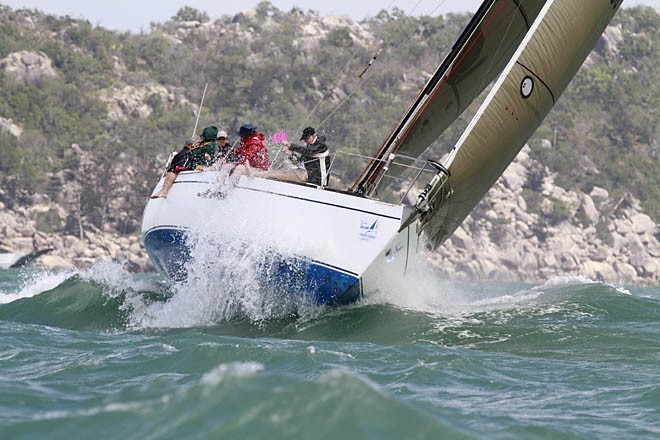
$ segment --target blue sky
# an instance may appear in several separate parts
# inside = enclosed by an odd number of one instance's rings
[[[0,0],[0,4],[7,5],[15,9],[24,8],[38,9],[44,12],[60,16],[68,15],[74,18],[86,18],[93,24],[116,30],[137,32],[150,30],[150,22],[163,22],[174,16],[180,8],[187,5],[205,12],[212,18],[217,18],[223,15],[232,15],[257,4],[259,0],[251,0],[244,2],[232,0],[59,0]],[[482,0],[270,0],[272,4],[282,10],[287,11],[296,6],[306,11],[312,9],[323,15],[347,14],[358,20],[375,15],[382,9],[396,7],[411,15],[420,15],[424,14],[437,15],[452,12],[475,11]],[[631,7],[640,3],[660,9],[660,0],[624,0],[623,7]]]

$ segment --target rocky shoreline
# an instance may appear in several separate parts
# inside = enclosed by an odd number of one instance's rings
[[[9,211],[0,202],[0,220],[2,234],[0,240],[0,252],[19,253],[27,256],[34,253],[42,253],[31,264],[48,269],[88,268],[98,261],[115,261],[122,264],[132,272],[154,271],[149,261],[138,234],[122,236],[115,233],[102,232],[94,228],[86,228],[81,236],[55,234],[44,232],[37,229],[37,222],[33,216],[37,212],[53,209],[52,203],[43,203],[27,207],[23,207]]]
[[[529,158],[529,147],[525,147],[473,213],[444,245],[428,258],[450,279],[489,279],[503,281],[542,282],[556,276],[580,276],[619,285],[651,286],[660,284],[660,244],[658,240],[658,227],[654,220],[642,211],[638,201],[628,195],[613,201],[605,189],[595,187],[589,194],[578,194],[555,185],[554,178],[547,170]],[[541,214],[529,212],[523,192],[529,188],[530,169],[541,170]]]
[[[639,202],[629,197],[614,202],[603,188],[594,188],[589,195],[569,192],[555,185],[553,177],[544,171],[540,190],[541,214],[529,212],[524,194],[529,178],[529,170],[540,166],[531,160],[526,146],[494,187],[447,243],[427,258],[447,279],[540,282],[558,276],[581,276],[614,284],[646,286],[660,284],[660,248],[657,224],[640,209]],[[39,228],[39,213],[62,210],[44,196],[37,196],[33,205],[10,210],[0,203],[0,252],[29,254],[38,251],[49,250],[35,259],[34,264],[47,269],[68,268],[88,268],[101,259],[120,262],[131,272],[154,271],[137,234],[123,236],[87,227],[77,236],[45,232]],[[561,217],[556,213],[557,206],[564,208]]]

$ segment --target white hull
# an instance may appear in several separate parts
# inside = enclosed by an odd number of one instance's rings
[[[181,172],[167,199],[151,199],[144,210],[142,234],[145,247],[157,269],[173,279],[180,279],[187,276],[186,261],[190,256],[187,248],[191,233],[217,242],[216,250],[220,255],[226,250],[222,243],[230,239],[240,240],[246,248],[254,244],[268,248],[276,260],[264,282],[283,281],[301,288],[319,303],[353,301],[363,294],[380,288],[379,282],[393,274],[404,275],[417,249],[416,223],[400,232],[403,207],[311,186],[243,176],[236,187],[231,189],[225,198],[203,196],[204,192],[215,189],[218,172]],[[215,265],[218,271],[228,268]],[[153,191],[159,190],[162,179]]]

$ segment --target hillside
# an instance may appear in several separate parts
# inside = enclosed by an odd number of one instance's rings
[[[31,237],[30,247],[57,237],[82,240],[113,236],[119,249],[131,248],[134,262],[143,269],[147,267],[136,240],[142,208],[167,155],[190,136],[204,85],[209,84],[199,125],[214,124],[232,133],[242,122],[256,123],[265,134],[283,128],[292,134],[306,125],[320,126],[335,147],[372,155],[470,18],[460,13],[437,17],[410,17],[395,9],[359,23],[347,17],[320,17],[312,11],[282,11],[263,1],[252,10],[210,21],[204,12],[185,7],[166,23],[155,23],[147,34],[116,33],[81,20],[0,6],[0,158],[0,199],[2,214],[28,219],[30,231],[5,227],[0,246],[16,251],[16,238]],[[605,247],[616,242],[616,217],[622,208],[636,206],[656,227],[646,231],[656,243],[660,193],[658,152],[660,93],[658,11],[640,7],[621,10],[551,114],[530,141],[529,164],[518,193],[523,198],[526,212],[539,217],[534,236],[543,243],[550,229],[563,222],[584,231],[592,226]],[[567,200],[545,196],[542,185],[551,176],[553,184],[573,194],[595,194],[598,215],[584,215]],[[467,114],[433,146],[439,157],[453,145],[467,121]],[[503,220],[486,216],[486,200],[469,221],[497,224]],[[363,77],[359,76],[373,56],[377,58]],[[108,245],[101,255],[116,255]],[[648,279],[645,269],[636,273]],[[485,270],[475,276],[492,276]]]

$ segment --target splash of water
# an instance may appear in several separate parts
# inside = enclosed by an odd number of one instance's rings
[[[36,271],[38,272],[24,273],[21,275],[22,279],[20,290],[16,293],[6,293],[0,296],[0,304],[7,304],[23,298],[29,298],[56,287],[61,284],[66,280],[73,276],[73,272],[64,272],[58,273],[47,271]]]
[[[388,304],[401,309],[424,313],[432,316],[453,320],[469,319],[480,313],[527,308],[536,308],[540,302],[551,310],[550,304],[560,302],[578,294],[578,290],[571,289],[567,292],[566,287],[592,286],[605,286],[607,291],[614,291],[626,295],[632,295],[629,291],[622,287],[599,281],[595,281],[583,276],[559,276],[551,278],[540,284],[486,282],[452,281],[443,278],[427,264],[419,262],[403,277],[390,277],[383,280],[379,290],[363,299],[363,304]]]
[[[312,320],[326,309],[311,303],[309,293],[302,286],[273,284],[268,275],[276,271],[280,261],[300,255],[310,255],[310,241],[299,235],[305,216],[293,212],[284,225],[262,217],[258,207],[244,206],[229,193],[221,208],[200,214],[200,221],[189,234],[191,260],[187,266],[189,276],[187,281],[165,285],[139,278],[125,270],[121,262],[98,262],[90,269],[76,269],[60,272],[36,271],[26,277],[19,292],[0,295],[0,304],[31,297],[52,289],[73,277],[102,285],[102,295],[113,298],[123,295],[122,311],[128,312],[128,329],[159,328],[179,328],[214,325],[220,322],[247,319],[257,325],[280,319]],[[384,304],[440,318],[444,321],[472,319],[477,313],[519,308],[541,302],[544,296],[549,303],[558,290],[563,296],[566,286],[600,284],[610,287],[620,293],[631,295],[626,289],[581,277],[555,277],[537,286],[494,283],[451,281],[442,278],[424,263],[419,263],[403,278],[393,275],[384,277],[378,290],[367,295],[356,307]],[[145,297],[145,292],[166,293],[167,301]],[[238,210],[249,215],[240,217],[249,219],[239,224],[233,222]]]
[[[171,297],[166,303],[145,304],[133,296],[129,301],[132,309],[131,326],[139,328],[150,327],[183,327],[212,325],[222,321],[228,321],[246,318],[257,324],[276,319],[300,316],[310,316],[320,312],[321,308],[312,304],[309,294],[300,286],[289,283],[273,283],[274,276],[283,260],[296,269],[294,259],[300,240],[295,234],[281,239],[282,234],[276,234],[275,229],[286,227],[292,231],[292,225],[280,225],[269,223],[267,219],[263,219],[258,209],[242,205],[229,194],[222,202],[222,208],[206,212],[188,233],[187,240],[189,247],[190,261],[186,264],[187,278],[181,282],[174,282],[170,285]],[[251,219],[240,224],[232,221],[237,210],[245,211],[251,209],[252,214],[240,217]]]

